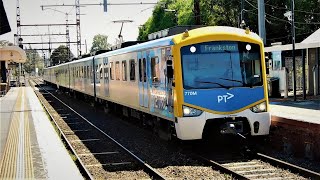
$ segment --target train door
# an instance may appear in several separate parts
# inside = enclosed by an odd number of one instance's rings
[[[166,48],[165,52],[166,62],[166,74],[167,94],[166,96],[167,100],[168,111],[171,116],[173,115],[173,90],[174,86],[173,81],[174,76],[173,69],[173,61],[171,52],[171,48]]]
[[[104,82],[104,94],[105,96],[109,96],[109,68],[108,59],[109,58],[105,57],[103,59],[103,70],[104,74],[103,72]]]
[[[138,53],[139,71],[139,102],[140,106],[148,108],[148,88],[147,71],[147,52],[143,51],[145,52],[140,52]]]

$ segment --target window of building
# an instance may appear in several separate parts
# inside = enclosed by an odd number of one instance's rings
[[[129,61],[130,65],[130,81],[135,81],[135,63],[134,59],[132,59]]]
[[[127,81],[127,62],[126,61],[122,61],[122,79],[123,81]]]
[[[159,82],[160,82],[160,72],[159,59],[158,57],[155,57],[151,58],[151,68],[152,82],[156,83]]]

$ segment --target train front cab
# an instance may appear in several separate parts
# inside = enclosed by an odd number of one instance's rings
[[[188,140],[203,139],[209,137],[220,136],[226,134],[234,134],[239,133],[245,136],[257,136],[268,135],[271,121],[270,115],[268,111],[268,100],[266,84],[265,65],[261,60],[264,60],[263,45],[259,37],[251,32],[240,29],[228,27],[206,27],[187,32],[174,38],[175,46],[173,46],[175,86],[174,98],[175,126],[177,137],[182,140]]]

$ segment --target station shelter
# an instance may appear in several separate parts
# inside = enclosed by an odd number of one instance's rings
[[[265,51],[270,58],[267,66],[269,67],[269,77],[274,77],[279,78],[279,92],[282,96],[286,97],[291,95],[294,90],[293,86],[293,82],[296,81],[296,95],[303,95],[304,99],[305,99],[307,95],[319,95],[320,89],[320,54],[320,29],[316,31],[300,43],[295,43],[295,55],[296,75],[296,79],[293,78],[293,71],[292,44],[288,44],[284,45],[276,44],[269,47],[265,47]]]
[[[17,67],[18,64],[25,63],[27,58],[26,59],[26,54],[24,50],[19,47],[15,46],[2,46],[4,47],[0,47],[0,88],[1,94],[5,94],[8,90],[9,86],[9,82],[10,78],[9,76],[11,73],[9,72],[15,69],[11,67]]]

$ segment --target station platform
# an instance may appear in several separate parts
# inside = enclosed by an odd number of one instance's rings
[[[68,153],[51,123],[41,104],[31,87],[12,87],[5,96],[0,98],[0,179],[84,179]]]
[[[273,119],[277,119],[284,118],[288,120],[295,120],[295,121],[308,123],[315,124],[320,124],[320,96],[310,96],[305,100],[298,99],[294,102],[293,98],[288,98],[284,99],[278,98],[269,98],[270,110],[271,116],[272,114]]]

